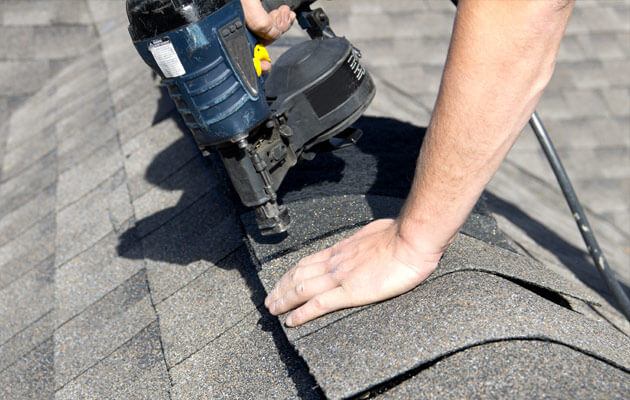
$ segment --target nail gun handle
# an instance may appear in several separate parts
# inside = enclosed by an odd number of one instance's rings
[[[295,11],[301,8],[307,8],[311,4],[315,2],[315,0],[262,0],[262,4],[266,11],[268,12],[272,10],[276,9],[283,5],[289,6],[291,10]]]

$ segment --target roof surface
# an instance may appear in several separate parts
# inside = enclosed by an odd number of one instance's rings
[[[121,0],[1,0],[0,5],[0,110],[5,116],[0,125],[0,399],[145,398],[149,399],[374,397],[381,398],[542,397],[627,398],[630,393],[630,326],[609,303],[610,297],[586,258],[573,224],[529,134],[524,133],[435,272],[426,282],[405,295],[374,305],[336,312],[299,328],[289,329],[262,307],[264,296],[280,275],[303,256],[345,237],[373,218],[395,216],[405,197],[437,87],[454,13],[448,1],[340,1],[323,3],[337,33],[346,35],[364,52],[364,60],[377,85],[377,98],[358,124],[365,132],[358,145],[295,166],[279,193],[294,220],[287,237],[262,238],[253,227],[252,214],[235,205],[222,176],[213,169],[215,160],[202,158],[164,91],[130,44]],[[630,56],[630,2],[579,2],[563,43],[556,73],[539,109],[551,132],[570,130],[558,143],[569,172],[579,176],[575,183],[606,253],[626,288],[630,285],[628,234],[630,81],[627,73]],[[305,36],[296,28],[271,49],[274,56]]]

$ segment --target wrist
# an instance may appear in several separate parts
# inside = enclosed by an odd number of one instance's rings
[[[455,239],[459,230],[460,224],[455,224],[451,227],[444,221],[433,222],[416,220],[402,214],[396,221],[397,225],[397,237],[404,243],[414,252],[425,254],[432,254],[439,258]]]
[[[456,234],[446,243],[440,245],[436,245],[431,234],[425,234],[426,231],[421,229],[410,229],[403,224],[402,226],[400,220],[396,220],[395,225],[394,257],[400,262],[412,268],[418,275],[420,281],[426,279],[435,269],[445,250],[455,238]]]

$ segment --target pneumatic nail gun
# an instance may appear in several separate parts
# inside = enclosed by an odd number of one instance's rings
[[[311,38],[290,48],[275,62],[269,74],[261,74],[260,62],[269,58],[266,50],[246,27],[240,0],[127,0],[129,31],[136,48],[143,59],[160,77],[201,151],[205,154],[216,149],[220,155],[228,175],[243,204],[255,209],[258,227],[263,234],[281,233],[289,227],[290,220],[286,207],[279,204],[276,193],[289,169],[299,161],[312,159],[318,152],[339,148],[355,143],[362,132],[351,127],[368,106],[375,94],[374,84],[360,61],[361,53],[346,39],[335,35],[323,10],[310,8],[314,0],[263,0],[263,6],[269,11],[286,3],[296,13],[298,22]]]

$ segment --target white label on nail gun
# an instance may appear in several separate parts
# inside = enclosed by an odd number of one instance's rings
[[[180,76],[185,74],[186,72],[171,42],[168,38],[162,38],[164,39],[157,40],[150,43],[148,49],[149,49],[163,74],[167,78],[171,78]]]

